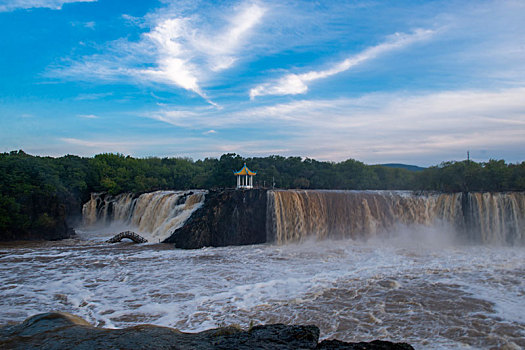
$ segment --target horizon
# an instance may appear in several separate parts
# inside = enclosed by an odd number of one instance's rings
[[[70,156],[84,158],[93,158],[99,155],[110,154],[125,157],[131,157],[137,159],[142,159],[155,158],[162,159],[166,158],[171,159],[187,159],[193,162],[199,161],[203,161],[206,159],[220,159],[222,155],[232,154],[241,158],[242,160],[273,157],[296,158],[301,158],[301,162],[309,159],[321,162],[330,162],[335,164],[350,160],[360,162],[368,166],[397,166],[395,165],[414,167],[424,169],[434,166],[438,166],[445,163],[452,162],[461,162],[470,161],[476,163],[486,163],[489,161],[498,161],[503,160],[507,164],[513,164],[518,165],[525,162],[525,161],[508,162],[503,159],[488,159],[488,161],[476,161],[467,158],[458,160],[442,160],[437,163],[426,166],[422,166],[411,164],[394,162],[376,163],[367,163],[358,159],[353,158],[349,158],[336,161],[326,160],[320,160],[306,156],[294,155],[285,156],[277,154],[272,154],[264,156],[243,156],[242,154],[232,153],[224,153],[218,156],[206,156],[202,158],[195,158],[184,156],[179,156],[175,155],[171,156],[153,156],[149,155],[143,156],[136,156],[115,152],[105,152],[87,156],[68,153],[67,154],[54,156],[50,155],[41,155],[28,153],[21,149],[18,150],[4,151],[0,153],[8,154],[14,152],[22,152],[27,155],[35,157],[48,157],[56,159],[57,158]]]
[[[202,159],[233,152],[243,157],[294,156],[338,163],[351,158],[369,165],[395,163],[426,167],[444,162],[465,160],[470,150],[470,159],[478,163],[500,158],[511,164],[524,161],[525,131],[525,2],[516,1],[432,1],[418,2],[330,1],[319,3],[269,0],[265,1],[147,1],[130,3],[120,0],[6,0],[0,6],[0,102],[0,152],[20,150],[33,155],[58,157],[68,154],[89,157],[102,153],[118,153],[138,158],[159,157]]]

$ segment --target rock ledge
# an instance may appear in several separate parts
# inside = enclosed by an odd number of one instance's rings
[[[392,349],[398,350],[413,349],[410,345],[403,343],[393,343],[385,341],[379,341],[355,343],[349,343],[336,340],[326,340],[319,343],[319,330],[316,326],[308,325],[291,326],[278,324],[255,326],[246,331],[234,326],[217,328],[197,333],[184,333],[175,329],[150,325],[142,325],[121,329],[109,329],[94,327],[81,318],[67,313],[40,313],[17,325],[4,326],[0,328],[0,348],[5,349],[161,349],[236,349],[244,350],[267,349],[355,349],[381,350]]]

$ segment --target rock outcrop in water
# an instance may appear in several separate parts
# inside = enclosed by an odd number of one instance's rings
[[[185,333],[171,328],[148,325],[143,325],[122,329],[107,329],[94,327],[80,317],[65,313],[46,313],[30,317],[19,325],[0,327],[0,348],[6,349],[94,349],[240,349],[252,350],[257,349],[336,349],[403,350],[413,349],[410,345],[403,343],[393,343],[385,341],[350,343],[334,340],[330,340],[319,343],[319,329],[315,326],[291,326],[279,324],[255,326],[248,330],[243,330],[237,327],[226,327],[204,331],[199,333]]]
[[[203,206],[196,210],[181,228],[177,229],[164,243],[174,243],[177,248],[200,248],[206,246],[220,246],[257,244],[267,242],[266,218],[267,208],[267,201],[266,190],[261,189],[243,190],[235,190],[209,191]]]

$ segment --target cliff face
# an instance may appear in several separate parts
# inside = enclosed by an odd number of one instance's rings
[[[267,191],[262,189],[242,190],[232,190],[212,190],[207,194],[203,206],[193,213],[183,226],[175,231],[164,243],[174,243],[177,248],[193,249],[208,246],[244,245],[266,243],[266,215]]]
[[[65,198],[54,195],[33,194],[25,198],[24,203],[19,212],[13,215],[0,232],[0,241],[37,240],[58,240],[72,237],[75,233],[73,227],[80,216],[80,201],[72,197]]]

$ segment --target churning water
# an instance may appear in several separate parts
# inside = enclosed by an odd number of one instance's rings
[[[244,326],[263,323],[314,324],[320,327],[322,337],[353,341],[380,339],[409,342],[417,348],[525,348],[525,193],[477,194],[417,194],[402,192],[302,191],[274,191],[268,193],[267,230],[270,244],[249,246],[180,250],[164,244],[134,245],[126,242],[112,245],[101,242],[111,237],[119,226],[134,228],[153,242],[166,238],[202,204],[206,193],[197,191],[176,192],[168,191],[139,195],[126,194],[115,197],[95,195],[84,207],[84,222],[91,229],[79,232],[79,239],[55,242],[0,245],[0,324],[19,322],[33,314],[55,310],[74,313],[99,326],[119,328],[144,323],[174,327],[184,331],[197,331],[234,323]]]
[[[36,313],[58,310],[74,313],[99,326],[122,327],[145,323],[175,327],[184,331],[197,331],[232,323],[247,327],[251,323],[317,324],[323,338],[336,338],[347,341],[370,340],[377,338],[411,342],[416,348],[486,348],[506,346],[511,349],[525,347],[525,251],[522,247],[456,246],[441,238],[441,232],[421,228],[387,240],[370,240],[366,243],[349,240],[306,241],[300,244],[250,246],[180,250],[161,244],[134,245],[129,243],[110,245],[94,241],[68,240],[60,242],[32,243],[0,247],[0,323],[18,322]]]

